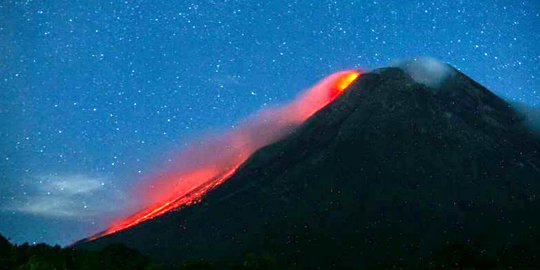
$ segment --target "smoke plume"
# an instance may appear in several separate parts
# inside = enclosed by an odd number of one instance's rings
[[[420,57],[409,60],[399,61],[392,65],[402,69],[417,82],[433,88],[437,88],[448,78],[455,72],[453,68],[449,65],[434,58],[430,57]]]
[[[199,201],[206,192],[225,181],[254,151],[279,139],[288,134],[302,123],[314,113],[332,101],[360,75],[358,71],[349,70],[335,73],[322,80],[289,103],[278,107],[261,110],[231,129],[215,135],[205,136],[181,151],[175,159],[175,169],[160,174],[148,183],[141,185],[134,196],[143,200],[146,207],[137,213],[125,219],[115,222],[109,229],[94,236],[91,239],[106,235],[132,226],[184,205],[188,205]]]

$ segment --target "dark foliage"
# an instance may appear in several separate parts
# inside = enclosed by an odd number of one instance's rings
[[[51,246],[43,244],[30,245],[26,243],[21,245],[13,245],[4,237],[0,234],[0,270],[10,270],[14,269],[21,270],[90,270],[98,269],[117,270],[162,270],[166,269],[185,270],[212,270],[216,269],[245,270],[266,270],[277,269],[273,258],[266,256],[257,256],[251,253],[247,254],[244,259],[237,262],[221,262],[220,264],[197,261],[186,262],[177,267],[166,267],[159,263],[154,262],[147,257],[135,250],[127,247],[122,244],[112,244],[107,246],[103,249],[98,251],[77,250],[70,248],[62,248],[59,246]]]
[[[87,270],[96,269],[125,270],[137,269],[152,270],[165,269],[160,265],[151,261],[137,251],[126,247],[121,244],[112,244],[99,251],[87,251],[75,250],[71,248],[62,248],[59,246],[51,246],[44,244],[28,245],[30,244],[12,245],[7,239],[0,235],[0,270],[16,269],[23,270],[29,269],[36,270],[64,269],[68,270],[75,269]]]

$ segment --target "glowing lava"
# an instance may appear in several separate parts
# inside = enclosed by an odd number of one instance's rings
[[[344,91],[344,90],[361,74],[357,72],[351,72],[344,74],[345,75],[339,77],[336,83],[336,89],[340,92]]]
[[[188,206],[199,201],[206,192],[220,184],[227,179],[233,174],[237,167],[228,170],[216,177],[210,177],[208,176],[199,178],[204,182],[197,186],[195,186],[184,194],[181,194],[178,198],[167,200],[161,203],[156,203],[133,215],[115,223],[106,230],[95,235],[89,238],[91,240],[125,229],[163,214],[181,206]]]
[[[200,201],[207,192],[227,180],[248,157],[258,149],[281,138],[289,133],[317,111],[335,99],[360,75],[359,71],[349,70],[335,73],[322,80],[299,96],[292,102],[276,108],[262,110],[227,132],[214,136],[206,136],[182,151],[174,161],[179,165],[167,172],[162,173],[153,178],[150,186],[146,185],[140,188],[134,197],[143,199],[147,207],[133,215],[112,224],[108,229],[89,238],[91,240],[128,228],[182,206],[187,206]]]

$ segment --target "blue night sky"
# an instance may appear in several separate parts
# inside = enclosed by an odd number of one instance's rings
[[[0,232],[15,242],[43,242],[65,244],[105,228],[113,216],[128,214],[137,198],[128,190],[154,170],[167,163],[172,154],[203,131],[226,128],[260,108],[289,100],[322,77],[338,70],[352,68],[370,69],[389,65],[397,60],[421,56],[431,56],[452,64],[499,95],[509,100],[540,107],[540,1],[402,1],[259,1],[61,1],[1,1],[0,9]]]

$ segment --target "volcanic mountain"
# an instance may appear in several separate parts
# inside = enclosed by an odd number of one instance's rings
[[[393,67],[379,69],[363,74],[337,99],[316,113],[290,135],[257,151],[226,181],[207,193],[200,203],[178,209],[124,230],[97,239],[76,244],[75,248],[94,249],[116,242],[123,243],[167,264],[175,265],[188,261],[201,261],[218,263],[242,261],[246,255],[268,258],[277,269],[289,268],[314,269],[386,268],[406,266],[414,268],[512,266],[516,268],[540,265],[540,138],[523,125],[522,117],[508,103],[460,72],[448,66],[451,72],[435,86],[414,79],[406,69]]]

